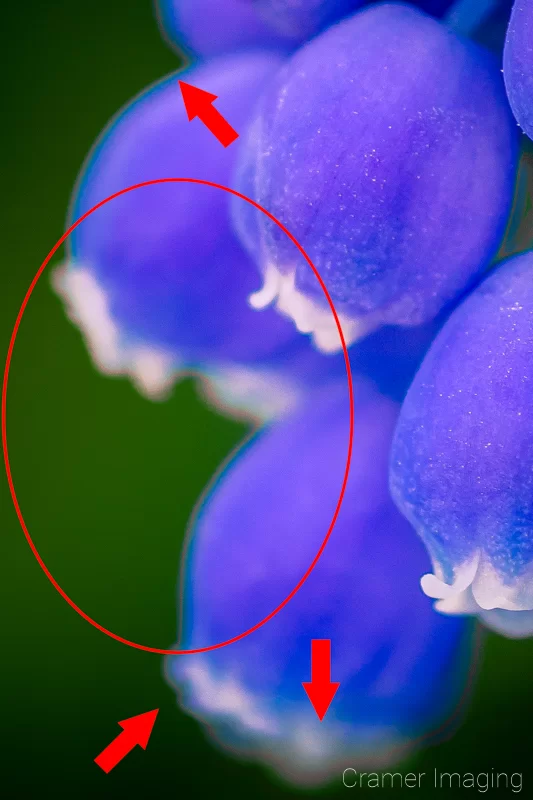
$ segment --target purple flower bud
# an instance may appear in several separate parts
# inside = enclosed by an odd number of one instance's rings
[[[515,0],[508,28],[503,58],[504,75],[505,83],[510,104],[516,119],[528,137],[533,138],[533,0]]]
[[[438,599],[437,609],[452,614],[476,614],[489,626],[511,637],[533,635],[533,418],[531,401],[533,374],[533,252],[505,261],[455,310],[430,349],[408,393],[401,412],[392,453],[391,484],[395,501],[425,542],[431,556],[435,575],[425,575],[421,584],[429,596]]]
[[[417,585],[416,576],[429,562],[411,527],[395,509],[388,491],[388,454],[398,406],[358,382],[355,388],[354,454],[345,498],[333,533],[317,565],[298,593],[274,618],[246,638],[210,653],[173,657],[167,661],[167,676],[178,688],[184,707],[200,719],[224,746],[269,764],[297,784],[322,782],[336,776],[346,764],[390,764],[421,743],[415,739],[431,730],[453,707],[465,671],[469,625],[435,613]],[[185,612],[182,647],[200,648],[235,636],[259,622],[282,602],[308,569],[328,530],[342,482],[347,449],[349,411],[346,387],[340,385],[311,397],[307,406],[254,439],[221,474],[194,521],[186,563]],[[331,639],[332,679],[341,684],[323,721],[319,721],[301,685],[310,679],[311,639]]]
[[[445,26],[406,4],[373,6],[332,27],[294,54],[269,84],[242,151],[238,185],[283,221],[304,246],[320,272],[341,315],[347,340],[352,341],[383,324],[416,325],[433,318],[444,306],[455,299],[493,255],[502,236],[511,202],[516,162],[516,133],[498,68],[481,49],[451,33]],[[293,318],[299,330],[313,333],[317,345],[325,350],[336,350],[340,344],[318,284],[291,243],[282,238],[272,225],[250,209],[234,206],[238,233],[264,274],[264,288],[251,299],[258,308],[276,301],[278,309]]]
[[[229,195],[219,189],[187,183],[173,183],[140,188],[109,202],[89,216],[71,235],[68,265],[55,275],[55,286],[66,300],[73,318],[85,333],[97,364],[106,372],[131,374],[144,391],[153,397],[164,393],[180,375],[196,369],[209,379],[208,391],[218,397],[224,406],[265,416],[290,406],[307,377],[319,375],[324,360],[295,329],[272,310],[266,318],[249,307],[246,299],[259,283],[253,269],[231,229]],[[142,94],[122,111],[100,138],[83,171],[74,198],[72,216],[75,220],[99,201],[128,186],[157,178],[192,177],[227,185],[231,183],[237,144],[225,149],[198,119],[187,119],[176,75],[171,76]],[[180,77],[220,96],[215,105],[240,132],[264,81],[280,62],[270,54],[259,53],[228,56],[185,72]]]
[[[258,47],[267,47],[277,49],[282,52],[293,50],[301,41],[300,35],[293,36],[290,32],[275,30],[262,15],[253,0],[157,0],[156,6],[161,27],[170,41],[194,55],[210,57],[240,50]]]

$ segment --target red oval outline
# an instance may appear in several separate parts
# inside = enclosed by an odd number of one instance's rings
[[[19,310],[11,336],[5,366],[3,379],[1,417],[3,450],[7,477],[11,496],[19,522],[29,545],[42,570],[54,587],[68,604],[86,621],[101,632],[117,641],[136,649],[163,655],[179,655],[203,653],[215,650],[239,641],[257,630],[269,621],[288,604],[308,578],[321,557],[333,530],[344,498],[352,456],[354,428],[354,409],[353,384],[348,352],[341,325],[331,297],[318,271],[300,243],[276,217],[252,199],[231,188],[210,181],[192,178],[160,178],[136,184],[125,188],[104,199],[87,211],[69,227],[47,255],[30,284]],[[269,614],[253,626],[242,633],[222,642],[200,648],[186,650],[155,648],[131,641],[105,628],[83,611],[60,586],[47,568],[32,539],[24,520],[15,491],[8,454],[7,437],[7,388],[13,350],[20,324],[29,299],[37,283],[48,263],[59,248],[73,231],[92,213],[112,200],[131,191],[144,187],[163,183],[194,183],[220,189],[244,200],[263,213],[283,231],[298,249],[313,271],[328,302],[338,330],[345,359],[350,405],[350,422],[346,463],[342,484],[335,510],[326,535],[312,562],[298,583],[285,599]]]

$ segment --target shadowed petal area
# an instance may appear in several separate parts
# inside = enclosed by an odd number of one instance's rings
[[[288,53],[296,49],[323,29],[356,10],[364,4],[364,0],[155,0],[156,12],[163,35],[172,44],[193,57],[209,57],[257,47],[274,49],[283,53]],[[415,4],[437,17],[442,16],[453,0],[422,0]]]
[[[273,28],[260,12],[254,0],[156,0],[156,10],[162,30],[169,41],[193,56],[211,57],[239,50],[261,47],[276,49],[283,53],[294,49],[301,43],[302,37],[289,31],[281,31]]]
[[[314,36],[324,28],[353,11],[363,4],[364,0],[255,0],[256,7],[271,28],[287,35],[300,37],[302,42]]]

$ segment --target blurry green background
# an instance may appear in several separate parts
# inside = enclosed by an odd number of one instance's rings
[[[49,285],[49,270],[32,296],[15,347],[8,398],[8,432],[12,469],[24,516],[40,552],[57,580],[82,608],[102,624],[128,638],[158,647],[172,647],[175,635],[175,592],[183,530],[195,501],[219,462],[245,434],[245,426],[220,418],[200,403],[190,382],[178,386],[169,402],[155,405],[141,398],[126,380],[108,379],[94,371],[78,332],[69,323]],[[209,743],[197,723],[180,712],[161,675],[161,657],[127,648],[95,630],[68,607],[44,576],[23,537],[3,477],[0,481],[1,521],[2,685],[2,795],[11,798],[54,796],[61,798],[175,796],[290,797],[293,791],[260,767],[231,760]],[[3,225],[0,322],[3,359],[17,310],[40,263],[63,231],[69,195],[85,153],[109,118],[138,91],[178,66],[177,56],[161,40],[149,0],[96,0],[81,2],[7,2],[2,8],[4,89],[2,97]],[[415,771],[523,771],[525,796],[532,796],[533,641],[515,642],[489,636],[474,697],[465,723],[453,739],[428,750],[408,766]],[[161,708],[147,752],[137,749],[107,776],[92,761],[120,731],[117,721],[156,707]],[[345,794],[340,774],[335,784],[317,794],[331,798]],[[429,788],[416,791],[418,797],[430,794]]]

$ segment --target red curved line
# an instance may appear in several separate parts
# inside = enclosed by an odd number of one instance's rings
[[[122,643],[136,649],[164,655],[179,655],[210,652],[239,641],[257,630],[269,621],[288,604],[308,578],[318,562],[328,542],[338,517],[345,493],[349,474],[352,454],[354,430],[354,409],[353,384],[348,352],[341,325],[331,297],[318,271],[305,251],[298,241],[276,217],[252,199],[233,189],[210,181],[192,178],[162,178],[143,182],[125,188],[104,199],[87,211],[71,225],[50,251],[35,275],[28,289],[18,312],[10,340],[3,377],[1,415],[2,436],[3,450],[9,489],[18,519],[27,541],[39,565],[54,587],[68,604],[84,619],[101,632]],[[13,350],[21,321],[30,297],[40,277],[51,259],[72,232],[92,213],[112,200],[131,191],[144,187],[158,184],[179,182],[200,184],[220,189],[244,200],[263,213],[283,231],[298,249],[313,271],[322,289],[332,312],[340,338],[346,366],[350,405],[350,422],[347,457],[343,480],[337,504],[326,535],[315,557],[305,573],[289,595],[268,615],[253,626],[235,637],[206,647],[186,650],[155,648],[131,641],[114,633],[98,623],[81,609],[60,586],[46,566],[33,541],[24,520],[16,494],[9,460],[7,440],[7,388]]]

